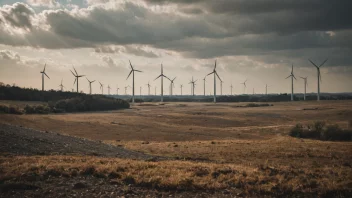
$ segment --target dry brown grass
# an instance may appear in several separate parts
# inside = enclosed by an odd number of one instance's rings
[[[160,189],[171,190],[181,190],[200,189],[213,190],[237,188],[246,194],[259,194],[281,195],[306,193],[319,195],[337,191],[341,192],[349,189],[347,185],[351,185],[351,168],[343,168],[342,166],[332,169],[324,167],[308,168],[297,168],[291,165],[281,166],[276,166],[270,165],[266,162],[258,166],[245,166],[230,164],[223,164],[203,163],[176,161],[151,162],[117,159],[68,156],[34,156],[32,157],[13,157],[15,158],[3,157],[0,158],[1,175],[0,180],[6,183],[7,180],[17,180],[21,181],[32,180],[44,180],[49,177],[63,177],[92,176],[114,181],[123,184],[132,184],[138,186]]]

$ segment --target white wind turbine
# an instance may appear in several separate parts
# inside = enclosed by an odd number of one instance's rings
[[[182,84],[180,85],[181,91],[181,97],[183,95],[182,91],[183,85]]]
[[[321,100],[320,99],[320,84],[321,78],[320,67],[322,67],[328,59],[327,59],[321,64],[319,65],[321,66],[318,66],[313,62],[309,59],[309,60],[317,69],[317,80],[318,84],[317,97],[317,101]]]
[[[95,80],[91,81],[86,77],[86,78],[89,83],[90,94],[92,94],[92,88],[91,84],[95,82]]]
[[[215,61],[215,65],[213,71],[206,76],[213,74],[214,76],[214,103],[216,103],[216,75],[218,77],[220,81],[221,81],[221,80],[218,74],[217,75],[216,66],[216,59]]]
[[[161,102],[163,102],[163,90],[164,92],[163,87],[163,78],[166,78],[170,80],[168,77],[163,74],[163,66],[161,63],[161,73],[154,81],[159,78],[161,78]]]
[[[267,95],[267,88],[269,87],[271,87],[266,84],[265,89],[265,95]]]
[[[233,91],[232,93],[233,89],[233,85],[231,83],[230,89],[231,87],[231,95],[233,95]]]
[[[109,84],[107,88],[108,90],[108,95],[110,95],[111,86],[110,88]]]
[[[299,77],[302,78],[304,81],[304,100],[306,100],[306,88],[308,85],[307,78],[309,77]]]
[[[292,65],[291,74],[287,77],[286,78],[286,79],[290,77],[291,77],[291,101],[295,100],[294,99],[294,92],[293,79],[296,79],[293,73],[293,63]]]
[[[104,84],[103,84],[100,82],[99,81],[101,92],[102,90],[102,94],[103,96],[103,92]]]
[[[175,76],[175,78],[171,80],[172,79],[168,79],[170,80],[170,94],[172,97],[173,93],[173,87],[176,87],[174,85],[174,81],[176,78]]]
[[[79,78],[82,77],[86,76],[84,75],[78,75],[78,74],[75,68],[73,66],[73,68],[75,72],[74,74],[72,71],[73,70],[70,70],[71,72],[75,77],[74,85],[76,82],[77,84],[77,93],[79,93],[79,85],[78,81],[79,83]]]
[[[62,78],[61,83],[59,86],[61,90],[62,93],[63,91],[64,85],[63,84],[63,80]]]
[[[150,95],[150,88],[151,86],[149,82],[147,83],[149,84],[145,84],[148,86],[148,95]]]
[[[192,80],[188,83],[191,84],[191,95],[193,95],[194,97],[195,93],[194,91],[195,89],[195,84],[196,86],[195,82],[198,80],[195,80],[194,82],[193,77],[192,75]]]
[[[132,91],[132,102],[133,104],[135,100],[134,99],[135,88],[134,75],[135,77],[134,72],[143,72],[139,70],[135,70],[132,65],[130,61],[129,61],[131,69],[131,70],[126,80],[128,79],[131,74],[132,74],[133,78]]]
[[[245,95],[246,83],[248,79],[246,79],[243,83],[239,83],[244,85],[243,95],[244,93]]]
[[[117,87],[116,90],[117,96],[118,94],[118,90],[121,89]]]
[[[39,72],[42,74],[42,91],[44,91],[44,74],[49,80],[50,78],[46,73],[45,71],[46,67],[46,63],[43,70],[44,71]]]

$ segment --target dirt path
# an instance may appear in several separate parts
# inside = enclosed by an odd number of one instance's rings
[[[108,157],[115,157],[133,159],[148,160],[152,159],[157,160],[162,158],[144,154],[139,152],[132,151],[121,147],[106,144],[81,138],[67,136],[57,133],[47,131],[43,132],[35,130],[17,126],[2,124],[0,124],[0,153],[4,154],[25,155],[65,155],[69,154],[101,156]]]

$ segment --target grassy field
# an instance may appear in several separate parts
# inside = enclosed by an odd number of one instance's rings
[[[78,175],[85,173],[86,168],[93,167],[96,175],[110,179],[110,173],[119,175],[116,179],[121,182],[132,180],[135,185],[150,188],[169,190],[176,189],[189,190],[196,189],[215,190],[226,189],[235,195],[279,195],[345,196],[352,191],[352,142],[334,142],[292,138],[287,135],[290,129],[297,123],[312,123],[319,120],[332,124],[337,124],[346,129],[352,119],[352,101],[311,101],[309,102],[281,102],[265,107],[241,107],[247,103],[222,103],[218,104],[202,103],[168,103],[164,105],[153,103],[137,104],[126,110],[89,113],[43,115],[0,115],[0,123],[8,123],[46,131],[50,131],[101,141],[149,154],[172,157],[177,160],[154,162],[126,160],[110,158],[98,158],[82,156],[18,156],[9,161],[9,157],[3,155],[0,160],[3,172],[10,178],[17,178],[24,174],[33,173],[45,175],[48,170],[54,169],[65,175]]]

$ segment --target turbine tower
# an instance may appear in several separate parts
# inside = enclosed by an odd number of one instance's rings
[[[125,95],[127,95],[127,90],[128,86],[123,87],[125,88]]]
[[[221,81],[221,80],[218,74],[217,75],[216,66],[216,59],[215,61],[215,65],[213,71],[206,76],[213,74],[214,74],[214,103],[216,103],[216,75],[218,77],[220,81]]]
[[[145,84],[148,86],[148,95],[150,95],[150,88],[151,86],[149,82],[147,83],[149,84]]]
[[[132,91],[132,103],[136,102],[135,101],[134,98],[135,86],[134,81],[135,77],[134,72],[143,72],[139,70],[135,70],[132,65],[130,61],[129,61],[131,69],[131,70],[126,80],[128,79],[131,74],[132,74],[133,78]]]
[[[166,78],[170,80],[168,77],[163,74],[163,66],[161,63],[161,73],[154,81],[159,78],[161,78],[161,102],[163,102],[163,78]]]
[[[294,79],[296,79],[293,73],[293,63],[292,65],[291,74],[287,77],[286,78],[286,79],[290,77],[291,77],[291,101],[295,100],[294,99],[293,97],[294,93],[293,80]]]
[[[309,59],[309,60],[317,69],[317,81],[318,83],[317,90],[318,88],[317,93],[317,101],[320,101],[320,84],[321,78],[320,67],[322,67],[328,59],[327,59],[321,64],[319,65],[321,66],[318,66],[313,62]]]
[[[104,83],[103,85],[100,81],[99,84],[100,82],[100,88],[102,92],[102,96],[103,94]]]
[[[222,86],[223,82],[224,81],[220,80],[220,95],[222,95]]]
[[[182,84],[180,85],[181,91],[181,97],[183,95],[182,91],[183,85]]]
[[[116,91],[116,92],[118,96],[118,92],[119,88],[117,86]]]
[[[77,93],[79,93],[79,79],[80,77],[84,77],[86,75],[78,75],[78,74],[75,68],[73,66],[73,68],[75,72],[74,74],[72,71],[73,70],[70,70],[73,75],[74,75],[75,79],[74,84],[78,83],[77,84]]]
[[[63,78],[61,81],[61,84],[59,86],[61,90],[62,93],[63,91],[64,85],[62,84],[63,82]]]
[[[307,79],[309,77],[299,77],[302,78],[304,81],[304,100],[306,100],[306,87],[308,86]]]
[[[204,97],[205,95],[205,88],[206,76],[203,78],[203,83],[204,93]]]
[[[269,87],[271,87],[266,84],[265,89],[265,95],[267,95],[267,88]]]
[[[243,94],[245,94],[246,84],[246,83],[248,79],[246,79],[243,83],[239,83],[244,85],[244,89]]]
[[[95,80],[91,81],[87,78],[86,79],[88,80],[89,84],[90,94],[92,94],[92,89],[91,84],[95,82]]]
[[[233,85],[231,83],[230,89],[231,87],[231,95],[233,95],[233,91],[232,93],[233,89]]]
[[[39,72],[42,74],[42,91],[44,91],[44,74],[49,80],[50,78],[46,73],[45,71],[46,67],[46,63],[43,70],[44,71]]]

